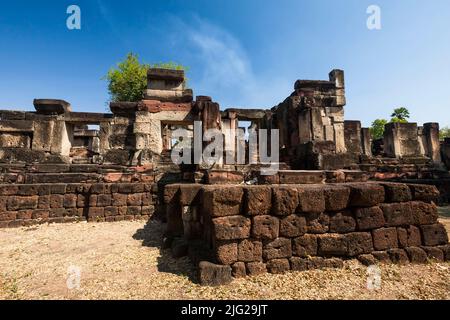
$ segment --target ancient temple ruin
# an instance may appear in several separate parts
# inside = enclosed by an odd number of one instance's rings
[[[344,108],[346,104],[344,71],[332,70],[327,81],[297,80],[293,92],[277,106],[253,109],[231,107],[224,109],[209,96],[194,96],[192,89],[186,88],[184,72],[179,70],[150,69],[143,100],[136,102],[110,102],[111,113],[88,113],[72,111],[70,103],[62,100],[34,99],[35,112],[0,110],[0,227],[16,227],[48,222],[107,221],[160,218],[168,222],[164,246],[171,247],[176,256],[189,255],[199,266],[201,282],[207,284],[225,283],[235,277],[270,272],[342,266],[342,259],[356,257],[365,263],[374,263],[378,260],[397,262],[423,262],[430,258],[441,260],[449,259],[448,237],[442,225],[437,222],[437,203],[448,203],[450,198],[450,139],[439,142],[439,124],[393,123],[387,125],[383,140],[372,140],[369,128],[363,128],[360,122],[345,120]],[[279,170],[271,175],[261,175],[262,163],[245,140],[234,140],[223,153],[235,154],[239,143],[243,144],[245,163],[234,164],[218,161],[212,165],[172,163],[171,151],[179,141],[172,133],[181,128],[192,133],[196,122],[201,122],[201,130],[215,129],[221,131],[245,127],[255,131],[277,129],[279,133]]]

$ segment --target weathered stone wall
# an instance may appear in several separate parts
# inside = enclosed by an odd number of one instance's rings
[[[14,184],[0,185],[0,227],[12,227],[29,226],[34,224],[85,221],[117,221],[139,219],[149,219],[159,209],[158,192],[158,185],[149,183],[95,183],[91,184],[83,183],[78,184],[52,183],[50,184]]]
[[[426,262],[429,257],[439,260],[450,259],[450,247],[444,226],[439,223],[437,209],[434,202],[440,194],[434,186],[387,183],[350,183],[352,184],[255,186],[232,186],[170,185],[165,188],[165,200],[168,205],[168,227],[167,234],[169,238],[185,236],[185,246],[189,247],[189,241],[198,245],[199,239],[204,245],[201,258],[194,256],[200,251],[185,249],[185,254],[190,253],[195,261],[209,259],[199,265],[201,282],[205,284],[219,284],[231,281],[231,276],[238,277],[266,272],[281,273],[291,270],[298,271],[316,268],[342,267],[342,259],[357,258],[367,264],[385,261],[397,263]],[[180,241],[172,242],[174,250],[179,254]]]

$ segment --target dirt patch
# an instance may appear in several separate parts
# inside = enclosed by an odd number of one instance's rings
[[[0,230],[0,299],[7,299],[450,299],[450,263],[435,263],[401,266],[381,265],[381,288],[374,290],[367,289],[367,269],[355,260],[347,261],[343,270],[295,272],[282,275],[266,275],[235,280],[232,284],[218,288],[201,287],[190,280],[195,278],[195,271],[187,258],[173,259],[167,251],[160,248],[163,225],[159,222],[154,221],[147,224],[142,222],[88,223],[42,225],[38,227]],[[442,218],[443,222],[450,231],[450,218]],[[78,271],[80,275],[79,290],[76,281]]]

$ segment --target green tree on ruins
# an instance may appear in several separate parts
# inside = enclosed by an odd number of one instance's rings
[[[396,108],[391,115],[391,121],[389,122],[396,123],[407,123],[409,118],[410,118],[410,113],[408,109],[403,107],[399,107],[401,108]]]
[[[387,120],[383,119],[378,119],[374,120],[370,129],[371,135],[374,140],[383,138],[385,127],[385,126],[388,122]]]
[[[169,62],[150,64],[141,63],[137,54],[129,53],[126,58],[118,63],[116,67],[111,68],[103,79],[108,82],[108,90],[110,97],[110,101],[126,101],[135,102],[143,99],[145,90],[147,87],[147,72],[150,67],[180,70],[187,70],[187,68],[174,62]]]

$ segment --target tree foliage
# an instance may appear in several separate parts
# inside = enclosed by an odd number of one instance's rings
[[[396,108],[391,115],[391,122],[394,123],[407,123],[409,118],[410,118],[410,113],[408,109],[403,107],[399,107],[401,108]]]
[[[143,99],[145,90],[147,87],[147,70],[152,67],[179,70],[187,70],[186,67],[174,62],[163,62],[152,64],[141,63],[137,54],[129,53],[125,59],[118,63],[116,67],[111,68],[103,79],[108,82],[108,90],[111,101],[124,101],[135,102]]]
[[[387,120],[383,119],[377,119],[375,120],[374,120],[370,129],[371,134],[374,140],[375,139],[379,139],[383,138],[385,127],[385,126],[388,122]]]
[[[440,130],[440,135],[439,133],[440,140],[444,140],[446,138],[450,138],[450,127],[445,127]]]
[[[407,123],[409,118],[410,118],[410,113],[408,109],[403,107],[401,107],[393,110],[390,121],[388,121],[384,119],[378,119],[374,120],[370,129],[373,139],[379,139],[383,138],[386,123]]]

